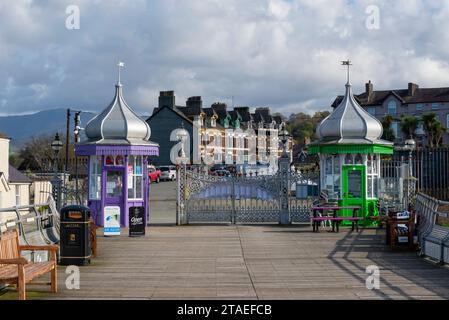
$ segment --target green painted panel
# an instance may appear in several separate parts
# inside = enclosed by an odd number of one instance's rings
[[[344,206],[360,206],[362,210],[358,213],[360,217],[378,216],[377,199],[366,199],[366,167],[363,165],[342,165],[342,198],[339,202],[339,205]],[[340,216],[352,216],[352,210],[343,210]],[[367,226],[372,226],[376,225],[376,222],[364,221],[359,224]],[[343,221],[341,225],[351,225],[351,221]]]
[[[311,145],[307,148],[310,154],[358,154],[356,153],[365,154],[372,153],[383,154],[393,154],[394,149],[392,145],[331,145]]]

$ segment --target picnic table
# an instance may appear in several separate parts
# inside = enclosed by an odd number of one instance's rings
[[[312,219],[313,232],[319,232],[319,226],[322,221],[330,220],[332,223],[332,232],[335,232],[335,228],[339,233],[339,223],[344,220],[352,221],[352,232],[355,228],[358,232],[358,222],[364,218],[358,217],[357,212],[362,208],[359,206],[316,206],[312,207],[313,215]],[[352,210],[353,213],[352,216],[338,216],[338,210]],[[324,211],[328,211],[330,210],[334,211],[332,216],[323,216]],[[317,215],[321,212],[321,216]]]

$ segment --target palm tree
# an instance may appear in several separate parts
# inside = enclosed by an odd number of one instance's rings
[[[422,116],[421,119],[423,123],[424,129],[426,133],[429,147],[434,148],[432,147],[437,147],[441,145],[443,135],[446,131],[446,129],[439,121],[435,113],[427,113]]]
[[[396,137],[395,138],[395,134],[392,128],[392,125],[394,121],[394,118],[390,115],[386,115],[381,121],[383,129],[382,139],[392,141],[394,141]]]
[[[414,139],[415,135],[415,132],[418,126],[419,120],[419,119],[414,116],[405,116],[401,118],[401,120],[400,124],[401,130],[407,138],[409,138]]]

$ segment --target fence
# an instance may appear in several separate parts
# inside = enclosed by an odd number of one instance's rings
[[[449,224],[445,225],[443,223],[439,223],[439,218],[448,219],[449,202],[439,200],[422,193],[418,193],[416,200],[416,208],[418,223],[417,222],[418,240],[421,250],[421,254],[441,264],[449,264]]]
[[[445,200],[449,200],[449,147],[442,147],[440,148],[420,148],[412,152],[411,156],[412,160],[408,159],[409,155],[406,153],[397,152],[389,159],[384,159],[382,162],[385,167],[392,167],[410,163],[412,168],[412,174],[416,179],[416,187],[418,192],[424,193],[438,199]],[[385,174],[391,173],[391,171],[384,171]]]

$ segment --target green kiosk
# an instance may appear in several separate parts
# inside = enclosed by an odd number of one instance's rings
[[[318,139],[308,145],[309,154],[318,154],[320,161],[320,191],[326,194],[329,200],[338,201],[339,206],[361,206],[360,217],[374,216],[378,215],[377,203],[379,194],[380,164],[380,154],[393,154],[393,143],[381,139],[383,131],[381,123],[358,104],[353,95],[348,75],[345,94],[340,103],[329,116],[322,121],[317,128]],[[352,211],[342,211],[341,215],[347,216],[352,215]]]

